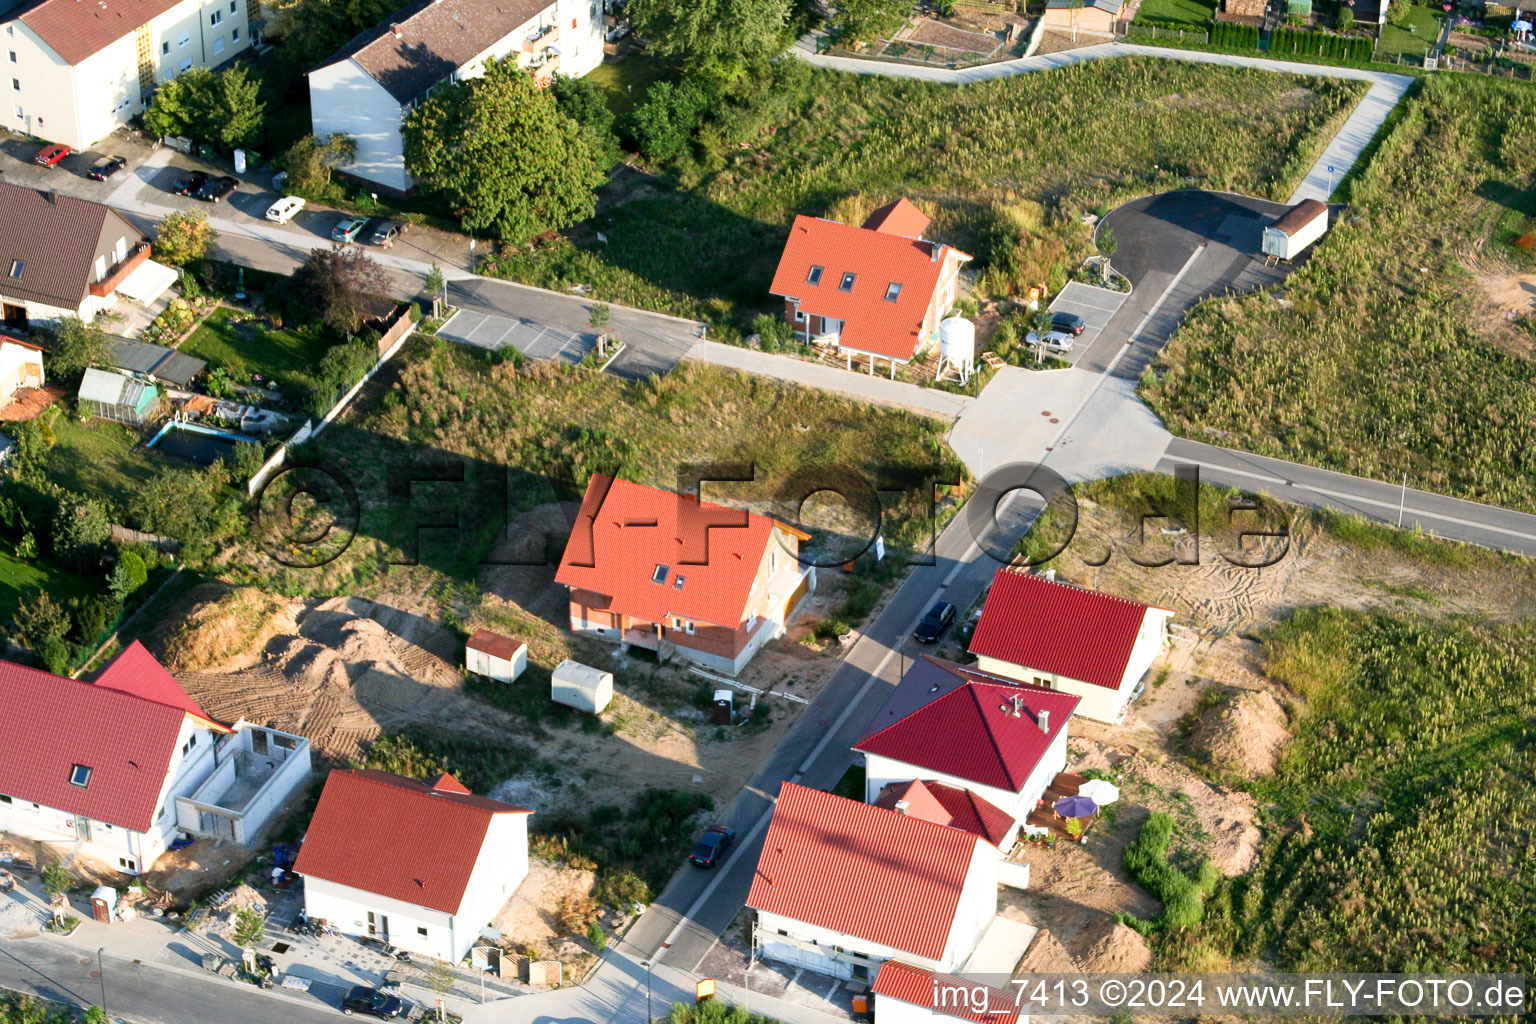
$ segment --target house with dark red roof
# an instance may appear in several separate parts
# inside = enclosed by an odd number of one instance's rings
[[[985,672],[1078,696],[1077,714],[1111,725],[1123,721],[1130,703],[1142,694],[1145,675],[1167,644],[1167,624],[1175,612],[1058,581],[1052,576],[1005,568],[996,573],[971,640],[970,651],[978,656],[978,667]]]
[[[885,360],[893,377],[896,364],[908,362],[937,343],[939,324],[958,296],[960,267],[973,257],[951,246],[922,238],[930,219],[903,197],[873,212],[861,227],[804,215],[795,217],[769,291],[785,300],[785,318],[804,342],[835,343],[851,370],[855,358],[867,358],[871,375],[878,361]]]
[[[75,680],[0,660],[0,831],[53,844],[127,874],[147,871],[179,831],[251,843],[271,816],[309,776],[309,747],[303,738],[239,722],[232,728],[215,721],[136,640],[91,681]]]
[[[734,677],[763,643],[782,635],[800,602],[816,588],[815,569],[799,560],[799,543],[810,536],[772,518],[597,474],[591,478],[555,578],[569,589],[571,631],[655,651],[663,661],[676,654]]]
[[[789,783],[782,784],[745,903],[756,911],[756,939],[760,956],[839,978],[872,981],[885,962],[896,959],[930,971],[961,972],[997,919],[998,858],[996,849],[967,831]]]
[[[530,810],[474,795],[448,772],[426,782],[378,770],[333,770],[328,776],[293,869],[305,879],[305,911],[310,918],[323,920],[346,935],[375,937],[402,949],[452,963],[459,962],[528,874],[527,822]]]
[[[866,802],[970,832],[1006,856],[1012,850],[1021,827],[1065,762],[1069,722],[1080,700],[1074,695],[1031,685],[924,655],[914,663],[853,749],[865,756]]]
[[[882,964],[872,986],[875,1019],[882,1024],[926,1024],[930,1022],[965,1021],[975,1024],[1029,1024],[1028,1001],[1025,989],[1016,986],[1006,990],[978,983],[974,980],[925,970],[895,959]]]

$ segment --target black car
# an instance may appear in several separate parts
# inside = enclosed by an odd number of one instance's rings
[[[935,643],[943,632],[952,624],[956,615],[956,608],[948,602],[938,602],[932,606],[919,622],[913,634],[914,639],[922,643]]]
[[[1052,330],[1070,333],[1075,336],[1081,334],[1086,326],[1082,317],[1076,314],[1065,312],[1055,312],[1052,318],[1051,324]]]
[[[689,863],[701,868],[713,868],[723,857],[734,841],[734,832],[730,827],[715,824],[705,831],[688,855]]]
[[[387,995],[377,989],[365,986],[355,986],[349,990],[342,1002],[342,1013],[349,1015],[362,1013],[386,1020],[397,1018],[402,1014],[404,1007],[402,1000],[395,996]]]
[[[232,176],[225,175],[205,182],[203,186],[196,191],[193,197],[199,200],[215,203],[235,190],[240,182]]]
[[[93,166],[86,174],[90,178],[99,181],[104,181],[122,169],[127,163],[126,158],[119,156],[112,156]]]
[[[199,192],[209,181],[209,175],[200,171],[193,171],[188,176],[176,180],[171,189],[173,193],[185,196],[191,196]]]
[[[368,227],[365,238],[368,244],[389,248],[399,236],[405,232],[407,226],[405,222],[394,220],[374,220]]]

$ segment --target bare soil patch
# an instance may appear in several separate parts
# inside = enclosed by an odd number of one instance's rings
[[[1225,698],[1205,712],[1190,732],[1189,743],[1191,749],[1221,771],[1235,772],[1246,779],[1272,775],[1277,768],[1282,749],[1290,737],[1285,709],[1274,694],[1267,692],[1242,692]]]
[[[1519,321],[1536,318],[1536,273],[1514,271],[1506,266],[1480,265],[1474,260],[1468,260],[1469,267],[1487,302],[1479,305],[1479,331],[1501,348],[1524,358],[1536,358],[1536,343],[1531,332],[1520,329]]]
[[[565,900],[589,898],[595,882],[595,872],[545,860],[535,859],[530,861],[528,874],[513,896],[493,920],[492,926],[501,932],[507,947],[520,952],[534,946],[549,951],[567,937],[558,924],[560,910]]]

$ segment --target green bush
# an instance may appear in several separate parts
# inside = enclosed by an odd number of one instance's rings
[[[1257,49],[1260,37],[1259,27],[1226,23],[1216,23],[1211,30],[1209,40],[1211,45],[1232,49]]]
[[[1124,865],[1140,885],[1163,902],[1164,911],[1157,923],[1159,927],[1172,930],[1187,929],[1199,923],[1203,915],[1205,897],[1219,879],[1219,873],[1209,861],[1203,862],[1195,879],[1189,877],[1168,861],[1174,823],[1172,816],[1164,812],[1156,812],[1149,817],[1137,839],[1128,846],[1124,854]]]

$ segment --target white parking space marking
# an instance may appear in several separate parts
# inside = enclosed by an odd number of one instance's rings
[[[1115,291],[1071,281],[1052,301],[1049,308],[1054,312],[1065,312],[1077,314],[1084,320],[1084,330],[1076,339],[1070,356],[1071,362],[1078,362],[1129,297],[1129,293]]]

